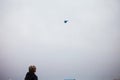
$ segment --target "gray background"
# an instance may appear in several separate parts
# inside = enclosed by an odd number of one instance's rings
[[[27,71],[28,66],[32,64],[36,65],[37,69],[36,73],[40,80],[59,80],[70,79],[74,78],[77,80],[111,80],[120,78],[120,30],[120,0],[0,0],[0,80],[24,80],[24,77]],[[69,20],[67,24],[64,23],[65,18]]]

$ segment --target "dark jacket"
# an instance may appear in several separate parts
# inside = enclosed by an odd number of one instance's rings
[[[33,73],[27,72],[27,73],[24,80],[38,80],[38,77]]]

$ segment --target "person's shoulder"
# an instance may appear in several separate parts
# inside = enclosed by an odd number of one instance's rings
[[[35,75],[35,80],[38,80],[38,77],[35,73],[34,77]]]
[[[38,77],[36,76],[38,75],[34,74],[35,77]]]
[[[29,71],[28,73],[27,71],[26,75],[30,75]]]
[[[29,74],[29,72],[25,73],[28,74]]]
[[[35,73],[34,76],[35,78],[39,78],[38,77]]]

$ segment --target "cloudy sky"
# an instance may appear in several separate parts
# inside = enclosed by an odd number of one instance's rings
[[[120,0],[0,0],[0,80],[24,80],[25,75],[28,70],[28,66],[32,64],[36,65],[37,69],[36,73],[40,80],[62,80],[66,79],[87,80],[111,80],[120,78],[120,20]],[[68,20],[68,23],[64,24],[64,20]]]

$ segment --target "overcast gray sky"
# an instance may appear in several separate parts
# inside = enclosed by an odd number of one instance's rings
[[[36,65],[37,69],[36,73],[40,80],[61,80],[74,78],[77,80],[112,80],[115,78],[120,78],[120,20],[120,0],[0,0],[0,64],[0,80],[10,80],[8,79],[17,80],[24,80],[25,75],[27,71],[28,65],[32,64]],[[70,20],[65,25],[64,21],[65,19]]]

